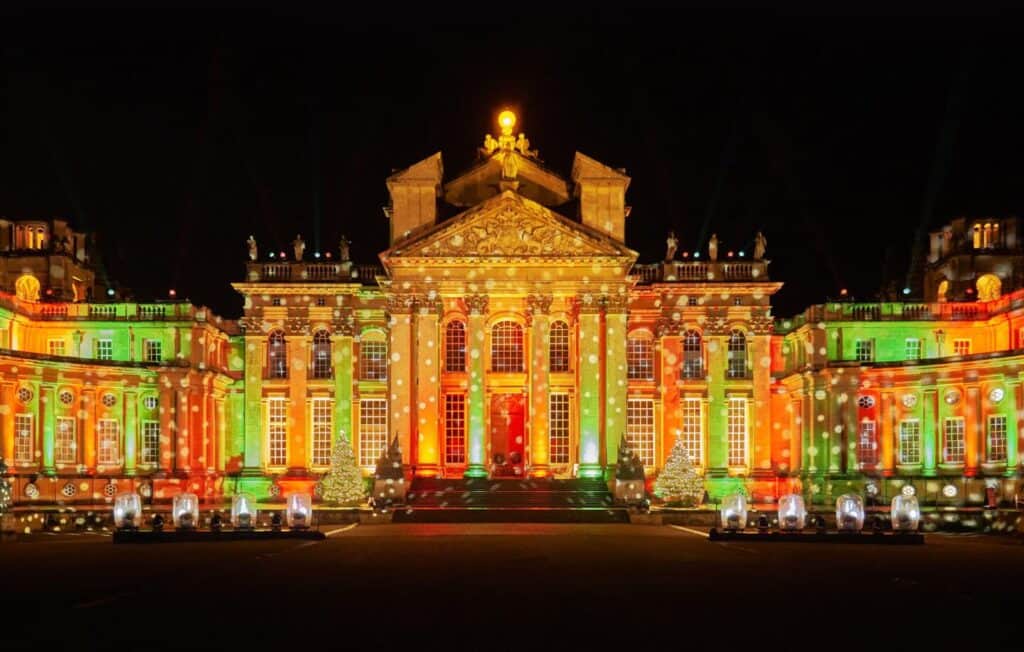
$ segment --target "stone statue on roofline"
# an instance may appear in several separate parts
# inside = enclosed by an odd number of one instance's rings
[[[717,234],[713,233],[709,241],[708,248],[709,260],[713,262],[717,261],[718,253],[718,243]]]
[[[342,235],[340,240],[339,247],[339,253],[340,255],[339,260],[342,262],[347,262],[351,260],[350,255],[350,249],[351,241],[349,241],[345,235]]]
[[[766,252],[767,240],[761,231],[758,231],[755,237],[754,250],[754,260],[759,261],[763,260]]]
[[[258,250],[256,241],[253,235],[251,233],[247,241],[248,253],[249,257],[251,261],[256,261],[258,257]]]
[[[301,262],[305,249],[305,243],[300,234],[297,234],[296,239],[292,242],[294,250],[295,258],[296,262]]]
[[[675,231],[670,231],[666,242],[667,248],[666,253],[665,262],[670,262],[674,260],[678,247],[679,242],[674,232]]]

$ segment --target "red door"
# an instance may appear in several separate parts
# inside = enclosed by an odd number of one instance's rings
[[[524,414],[525,410],[525,399],[523,394],[494,394],[491,399],[490,414],[491,443],[490,450],[491,457],[490,462],[492,476],[520,477],[524,474],[525,454]]]

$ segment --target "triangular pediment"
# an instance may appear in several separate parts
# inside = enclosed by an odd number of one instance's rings
[[[381,257],[385,264],[405,259],[543,259],[587,258],[613,260],[620,263],[632,263],[638,254],[612,238],[558,214],[544,206],[510,190],[506,191],[384,253]]]

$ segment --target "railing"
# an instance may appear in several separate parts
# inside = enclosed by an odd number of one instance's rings
[[[183,320],[192,320],[200,314],[189,302],[156,303],[148,304],[128,302],[94,303],[34,302],[23,301],[10,294],[0,292],[0,305],[4,306],[34,319],[54,321],[71,320],[161,321],[170,319]]]
[[[373,284],[377,276],[383,274],[383,268],[377,265],[355,265],[350,262],[248,262],[247,267],[247,279],[251,282],[333,282]]]
[[[674,282],[724,282],[747,281],[768,281],[767,261],[714,261],[675,261],[659,263],[634,265],[631,271],[631,277],[639,283]]]

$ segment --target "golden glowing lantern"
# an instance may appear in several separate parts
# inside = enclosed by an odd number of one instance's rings
[[[502,134],[507,136],[512,134],[512,133],[517,121],[516,115],[510,110],[505,110],[500,113],[498,117],[498,121],[502,131]]]

